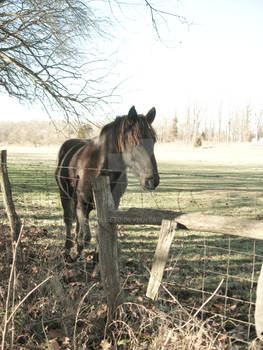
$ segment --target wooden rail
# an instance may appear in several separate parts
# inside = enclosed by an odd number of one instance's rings
[[[136,208],[132,208],[124,211],[109,210],[106,220],[110,223],[132,225],[138,224],[161,225],[163,219],[174,221],[179,225],[178,228],[194,231],[198,231],[234,235],[236,236],[254,239],[263,240],[263,222],[258,220],[246,219],[234,217],[207,215],[199,213],[185,213],[166,210]]]

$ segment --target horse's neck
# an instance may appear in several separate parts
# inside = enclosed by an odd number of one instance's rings
[[[101,170],[101,174],[110,176],[114,174],[117,175],[116,173],[121,173],[125,172],[127,167],[123,159],[122,153],[118,152],[115,140],[112,139],[112,134],[111,136],[108,132],[98,138],[96,141],[103,155],[103,164]]]
[[[107,170],[109,173],[114,172],[121,172],[125,171],[127,167],[123,160],[122,155],[122,154],[118,152],[114,153],[112,152],[106,152],[104,156],[104,160],[103,169]]]
[[[110,173],[115,172],[121,172],[125,171],[127,167],[123,159],[122,153],[118,152],[116,149],[107,147],[104,147],[104,160],[103,169],[104,169]]]

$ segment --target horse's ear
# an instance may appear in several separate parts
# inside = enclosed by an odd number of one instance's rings
[[[150,109],[146,116],[146,118],[149,124],[151,124],[154,120],[156,115],[156,111],[155,107],[154,107]]]
[[[138,115],[137,116],[137,112],[134,106],[132,106],[128,113],[128,116],[127,117],[130,124],[134,124]]]

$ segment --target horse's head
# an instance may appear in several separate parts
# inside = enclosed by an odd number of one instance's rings
[[[156,135],[154,130],[151,125],[154,120],[156,113],[155,107],[148,112],[146,116],[140,115],[137,114],[135,107],[132,107],[129,111],[128,115],[123,118],[122,129],[123,137],[120,141],[119,148],[121,149],[123,161],[125,162],[126,166],[130,168],[133,172],[140,180],[141,185],[144,189],[153,190],[159,185],[159,176],[154,151],[154,146],[156,139]]]

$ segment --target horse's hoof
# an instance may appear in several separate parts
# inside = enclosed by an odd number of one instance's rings
[[[74,245],[73,241],[71,240],[67,240],[65,244],[65,248],[66,250],[70,250]]]
[[[82,245],[77,245],[77,250],[78,256],[81,256],[81,254],[84,248],[85,247],[81,244]]]
[[[91,240],[91,236],[90,235],[86,235],[84,239],[84,246],[87,247],[90,243]]]

